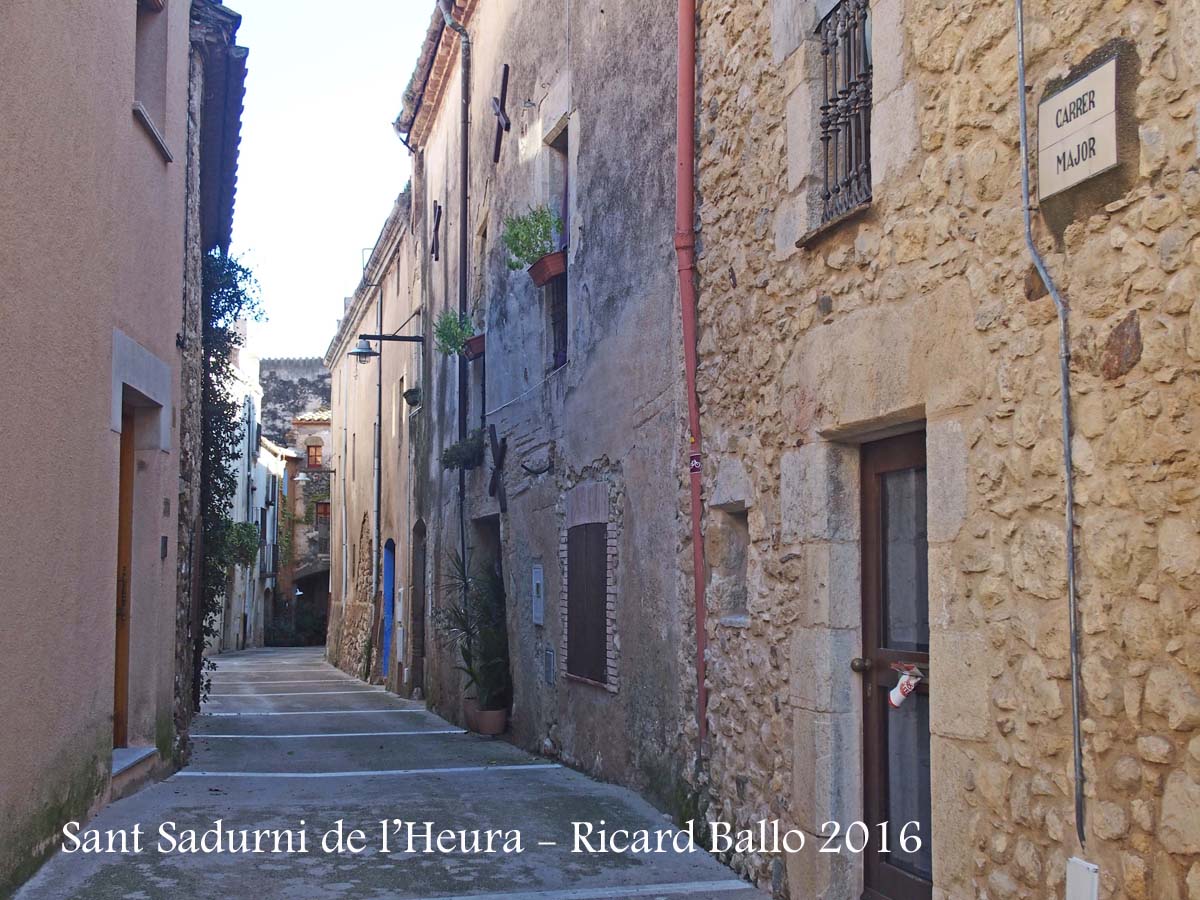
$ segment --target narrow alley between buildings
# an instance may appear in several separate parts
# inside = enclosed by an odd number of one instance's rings
[[[426,898],[608,900],[615,898],[668,898],[748,900],[763,896],[700,849],[691,854],[574,854],[572,822],[607,823],[611,829],[665,829],[671,824],[631,791],[599,782],[498,741],[469,734],[413,703],[353,679],[324,662],[322,648],[250,650],[222,655],[209,700],[194,725],[193,762],[172,777],[110,806],[84,827],[98,831],[143,829],[142,852],[92,854],[59,852],[17,895],[18,900],[225,896],[269,898]],[[227,837],[242,830],[290,830],[297,850],[300,830],[307,831],[308,853],[262,853],[250,860],[238,853],[183,852],[188,831],[209,832],[219,820]],[[496,854],[425,852],[423,822],[434,821],[433,840],[445,829],[485,842],[487,830],[520,831],[524,853],[502,853],[505,837],[495,840]],[[407,830],[389,832],[389,853],[381,853],[381,821],[416,822],[412,853]],[[324,853],[319,842],[341,819],[347,851]],[[349,853],[351,831],[363,830],[363,853]],[[259,845],[274,850],[274,838]]]

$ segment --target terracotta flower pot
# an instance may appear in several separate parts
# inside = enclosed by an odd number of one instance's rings
[[[465,697],[463,703],[464,719],[466,728],[473,732],[478,732],[478,720],[480,712],[476,698],[470,697]]]
[[[544,256],[528,268],[528,272],[536,287],[542,287],[555,277],[563,274],[566,270],[566,251],[557,251]]]
[[[492,736],[503,734],[506,729],[508,713],[506,709],[498,710],[479,710],[476,715],[477,726],[474,730],[481,735]]]
[[[468,339],[465,344],[464,349],[464,354],[468,361],[473,361],[484,355],[485,351],[485,334],[478,334]]]

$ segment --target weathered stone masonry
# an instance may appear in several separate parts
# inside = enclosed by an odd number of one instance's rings
[[[815,835],[822,823],[861,818],[861,687],[847,663],[862,648],[858,507],[858,444],[889,427],[925,426],[927,432],[935,897],[1061,897],[1066,858],[1081,854],[1101,866],[1103,897],[1200,897],[1200,501],[1196,425],[1200,370],[1197,120],[1200,8],[1194,0],[1160,3],[1101,0],[1027,7],[1031,127],[1038,101],[1090,54],[1124,40],[1123,162],[1116,176],[1076,190],[1037,216],[1037,239],[1070,306],[1088,840],[1084,854],[1074,841],[1056,316],[1022,246],[1013,7],[983,0],[877,0],[873,5],[873,201],[869,211],[797,249],[794,242],[811,229],[813,178],[819,179],[820,144],[813,139],[815,3],[704,0],[700,26],[701,387],[710,529],[718,504],[747,507],[747,617],[722,624],[718,608],[710,615],[710,815],[741,825],[775,815]],[[862,875],[855,858],[805,852],[781,861],[759,856],[731,860],[781,897],[858,897]]]

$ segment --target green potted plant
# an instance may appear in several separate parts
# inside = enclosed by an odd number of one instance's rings
[[[552,279],[566,271],[566,252],[555,248],[555,236],[562,233],[564,226],[562,220],[546,206],[531,207],[525,215],[507,217],[504,222],[503,242],[509,257],[506,265],[513,271],[525,268],[536,286],[540,288]]]
[[[441,462],[444,469],[449,470],[455,470],[459,469],[468,470],[479,467],[483,463],[485,450],[484,434],[482,429],[475,429],[467,437],[444,448],[441,455]]]
[[[440,314],[435,323],[434,330],[435,347],[440,352],[446,355],[454,355],[464,352],[468,342],[475,334],[471,321],[466,315],[447,309]]]
[[[461,662],[455,668],[466,676],[464,687],[464,718],[469,729],[484,735],[499,735],[506,729],[511,696],[511,681],[503,578],[491,566],[473,573],[459,553],[451,552],[446,574],[452,598],[450,604],[435,611],[434,622],[446,646],[457,651]]]

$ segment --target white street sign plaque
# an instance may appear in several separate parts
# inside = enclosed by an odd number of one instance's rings
[[[1116,130],[1116,59],[1112,59],[1039,104],[1038,137],[1038,155],[1039,197],[1043,200],[1118,165]]]

